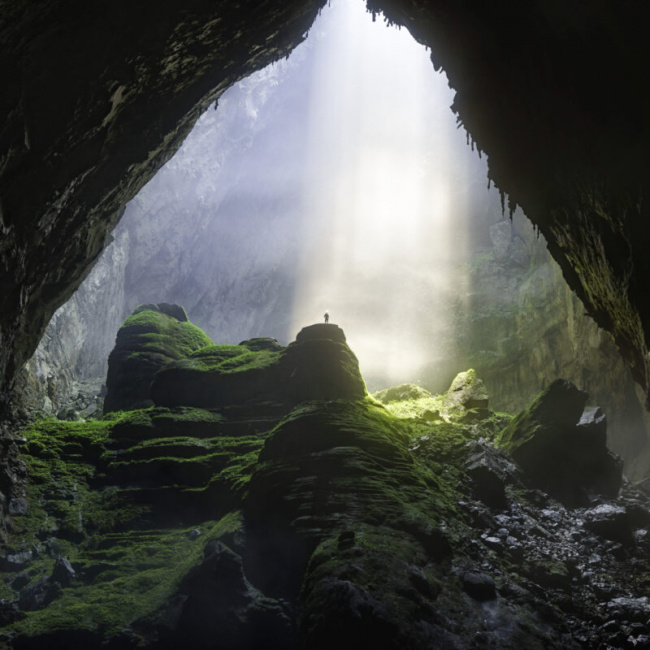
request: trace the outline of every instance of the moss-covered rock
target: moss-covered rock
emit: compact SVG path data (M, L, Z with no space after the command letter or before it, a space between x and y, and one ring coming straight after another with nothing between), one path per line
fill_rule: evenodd
M447 408L460 407L467 409L478 408L487 408L489 401L487 390L484 384L472 368L466 371L459 373L454 379L443 400L443 406Z
M157 371L172 361L182 359L199 349L212 344L208 336L189 321L182 307L163 303L157 305L141 305L126 320L118 332L115 347L110 355L107 379L107 393L104 404L104 413L146 407L152 405L150 390L151 383Z
M404 384L395 386L373 393L373 397L384 404L388 404L392 402L399 402L409 400L417 400L432 397L431 393L422 387L415 384Z
M584 411L588 395L570 382L558 378L535 399L529 408L518 414L499 436L497 444L511 455L534 484L547 490L559 499L570 505L579 505L587 503L587 495L592 492L611 497L615 496L620 488L622 477L622 464L619 458L608 450L606 442L606 418L601 411Z
M498 413L472 423L453 417L432 423L423 414L445 398L401 386L386 407L367 395L355 359L338 327L322 325L305 329L287 349L266 338L188 351L177 341L185 358L171 362L157 373L156 383L173 371L180 373L165 393L191 402L205 381L201 399L221 402L209 409L184 404L111 413L99 422L41 421L24 432L26 493L14 510L12 544L0 552L0 642L13 650L53 648L172 650L189 645L207 650L217 642L232 649L366 647L403 649L479 647L577 649L579 636L599 648L610 611L599 604L604 587L592 586L593 556L604 574L627 552L600 553L594 534L628 546L645 537L631 527L650 523L650 515L640 501L615 506L616 519L597 509L569 512L539 490L529 490L511 459L488 442L510 418ZM604 416L597 410L583 412L584 394L560 381L556 401L541 397L499 437L515 453L560 431L569 431L576 449L605 450ZM645 589L650 562L640 544L630 574L618 580ZM626 536L611 536L621 519L628 526ZM169 319L169 315L144 309L140 314ZM571 617L562 614L566 602L572 602ZM584 475L598 466L579 466ZM623 607L618 619L631 620Z
M295 342L284 349L271 339L257 339L237 345L215 345L204 348L179 361L170 363L157 373L150 392L156 404L169 407L183 405L205 408L217 408L227 405L269 401L279 402L291 406L307 400L322 399L358 399L365 396L366 391L356 357L345 342L343 331L335 325L320 325L305 327L298 335Z

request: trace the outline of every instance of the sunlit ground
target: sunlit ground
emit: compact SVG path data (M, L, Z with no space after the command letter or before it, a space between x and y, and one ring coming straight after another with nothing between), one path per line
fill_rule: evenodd
M467 148L464 131L458 131L450 107L454 96L444 75L435 73L427 51L406 32L372 20L361 0L338 0L324 13L309 35L317 41L317 62L310 105L310 133L304 201L303 254L293 309L293 322L296 332L305 324L320 320L327 309L333 322L343 327L365 375L385 384L417 380L420 368L444 353L431 342L436 339L440 347L452 345L451 301L464 295L466 279L462 267L466 251L463 218L465 208L456 155Z

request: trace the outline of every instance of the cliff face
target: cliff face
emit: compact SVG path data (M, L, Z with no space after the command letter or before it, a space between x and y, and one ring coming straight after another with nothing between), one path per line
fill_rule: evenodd
M115 334L125 316L125 284L124 277L130 248L128 232L121 231L106 249L89 275L71 299L55 313L33 356L18 376L12 402L20 414L33 414L56 415L63 407L74 406L76 411L83 411L90 405L84 398L83 403L73 404L80 393L99 396L106 373L106 361L115 341ZM80 386L85 380L91 380L91 386ZM97 410L101 413L101 402L96 402ZM82 414L90 415L93 411Z
M2 100L1 169L3 284L1 360L6 384L31 354L52 313L75 290L100 252L123 206L178 146L199 114L236 80L286 53L300 41L322 3L232 5L195 0L188 4L98 4L94 8L51 0L34 5L23 1L3 8L0 36L5 87ZM457 94L455 109L469 134L490 157L491 176L543 231L567 281L599 324L611 332L639 384L646 387L647 269L647 227L642 197L647 184L643 138L637 137L646 118L642 110L647 48L641 29L647 19L645 7L553 4L525 8L514 2L478 7L470 0L451 3L441 0L434 3L371 2L369 7L408 27L415 38L431 47L435 65L443 65Z

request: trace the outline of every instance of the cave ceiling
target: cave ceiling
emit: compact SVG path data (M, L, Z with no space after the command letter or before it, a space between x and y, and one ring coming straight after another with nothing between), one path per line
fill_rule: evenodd
M77 0L0 1L0 214L2 270L0 276L0 371L5 392L19 368L29 358L54 310L73 293L105 246L126 204L177 149L200 114L237 80L287 54L302 40L326 0L278 0L230 2L210 0L152 0L81 3ZM407 28L417 41L429 46L434 67L443 68L457 94L453 108L475 146L488 155L491 178L512 205L519 204L548 241L549 248L588 313L613 336L636 380L648 391L650 319L650 235L643 198L648 186L646 73L650 44L644 33L649 11L644 3L564 0L486 3L482 0L368 0L368 8L382 18Z

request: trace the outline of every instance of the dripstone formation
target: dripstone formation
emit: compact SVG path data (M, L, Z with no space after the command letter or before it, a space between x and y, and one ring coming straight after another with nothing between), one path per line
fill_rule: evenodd
M644 594L650 574L648 496L622 482L620 462L606 450L602 415L585 407L586 394L564 381L554 383L517 417L491 412L487 394L473 369L460 374L444 396L406 385L369 396L343 331L334 324L305 327L287 348L270 339L255 339L236 345L193 345L204 342L179 309L168 305L144 305L125 321L110 359L112 369L128 363L132 373L114 373L108 393L134 405L87 422L41 421L28 427L20 440L26 478L25 497L13 503L11 539L0 556L0 642L14 650L48 647L170 650L185 647L312 649L371 645L378 648L521 648L642 647L650 633L645 623L650 613ZM553 483L554 467L531 464L527 444L542 458L557 457L560 483ZM600 483L581 470L595 462L609 481ZM136 367L150 368L151 357L168 359L152 377ZM567 500L565 473L575 468ZM136 408L144 396L153 406Z

